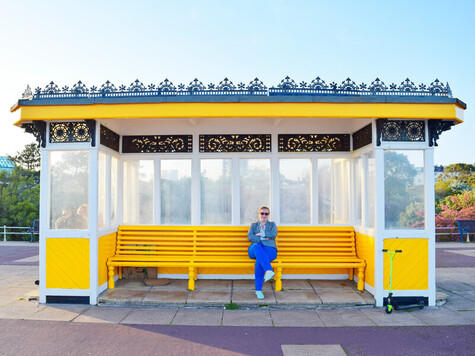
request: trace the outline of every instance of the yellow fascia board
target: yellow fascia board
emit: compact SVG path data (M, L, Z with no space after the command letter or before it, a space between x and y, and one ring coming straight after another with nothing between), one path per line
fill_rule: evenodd
M456 104L424 103L142 103L122 104L67 105L39 106L34 105L21 107L21 119L14 124L19 125L24 122L39 120L51 121L56 120L111 119L171 118L230 118L234 117L249 118L375 118L402 119L441 119L462 122L456 113Z

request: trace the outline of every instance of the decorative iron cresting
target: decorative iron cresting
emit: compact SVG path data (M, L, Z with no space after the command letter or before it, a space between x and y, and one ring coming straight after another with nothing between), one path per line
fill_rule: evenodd
M122 152L125 153L185 153L192 152L192 135L155 135L151 136L122 136Z
M99 87L95 86L89 87L80 81L71 87L67 86L60 87L52 81L45 88L37 87L33 95L28 87L23 96L24 99L61 98L125 97L150 96L181 96L200 95L204 96L217 95L263 95L267 96L276 95L349 95L372 96L436 96L453 97L449 84L445 85L436 78L430 85L421 84L417 86L408 78L398 85L393 83L388 86L377 77L370 85L363 83L358 85L349 78L340 83L332 82L328 84L318 76L309 83L302 81L298 84L287 75L277 86L268 88L262 81L256 78L247 84L241 83L235 84L226 77L217 85L211 83L206 86L196 78L187 85L183 84L175 85L167 79L158 84L151 83L147 86L137 79L129 85L121 85L117 87L108 80Z
M250 134L248 135L242 134L240 135L200 135L199 147L199 151L208 153L225 152L271 152L271 134Z
M108 128L102 125L100 125L100 144L101 144L117 152L119 152L120 142L120 136Z
M279 152L322 152L345 151L350 151L350 134L278 134L278 141L279 143L278 148Z
M357 131L353 133L352 138L353 136L353 150L356 150L372 143L372 124L368 124L368 125Z
M26 133L30 133L34 135L38 143L38 147L42 147L45 148L46 146L46 122L42 121L35 121L31 123L25 123L21 126L25 131Z
M381 141L390 141L413 142L425 142L425 122L422 120L397 120L377 119L377 145L379 146Z
M95 145L95 120L87 120L83 122L68 122L50 123L50 131L49 143L58 143L91 142L91 146L94 147Z
M451 121L431 120L430 119L428 123L429 139L429 145L430 147L434 146L438 146L437 141L441 133L445 131L452 129L450 128L455 124Z

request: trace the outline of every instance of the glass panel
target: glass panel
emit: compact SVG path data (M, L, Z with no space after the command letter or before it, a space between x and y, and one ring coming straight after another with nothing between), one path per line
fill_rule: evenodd
M106 160L107 158L105 153L99 152L98 171L98 228L105 226L106 208Z
M50 153L50 182L51 186L50 195L50 229L88 229L88 193L89 171L89 152L85 151L55 151Z
M257 213L259 208L263 206L270 207L270 161L267 159L240 159L240 223L246 225L254 221L257 221Z
M397 150L399 151L385 151L384 156L385 190L385 229L399 229L424 228L424 213L425 209L424 200L424 162L423 151Z
M280 217L281 223L288 224L309 224L311 220L311 187L310 183L311 179L311 161L308 159L282 159L280 163Z
M161 224L191 224L191 160L162 160L161 164Z
M118 194L118 159L114 157L111 157L111 226L115 226L117 219L117 214Z
M318 159L318 224L349 224L349 161L345 159Z
M124 212L124 223L129 224L153 224L153 193L154 171L154 165L152 160L131 160L124 162L124 204L123 208Z
M358 225L362 225L362 217L363 205L362 194L364 185L363 184L363 169L362 158L360 157L355 159L355 204L356 212L355 210L356 224Z
M375 161L374 154L372 153L368 155L368 161L367 184L367 200L368 202L367 206L368 210L366 214L367 227L375 227L375 198L376 180Z
M227 159L205 159L201 161L201 224L231 224L232 220L232 200L231 169L231 160Z

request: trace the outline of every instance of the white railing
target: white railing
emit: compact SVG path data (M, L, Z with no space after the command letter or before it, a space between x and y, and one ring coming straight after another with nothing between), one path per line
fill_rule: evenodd
M457 240L460 240L460 233L457 227L436 227L435 230L436 230L436 234L434 235L438 236L447 235L451 237L454 235L458 236L457 237ZM463 234L466 235L465 241L470 242L470 234Z
M30 231L31 227L15 227L3 225L3 240L4 242L7 241L7 235L31 235L31 233ZM22 230L27 230L25 231L20 231ZM37 231L36 234L38 234ZM6 231L9 230L11 231Z

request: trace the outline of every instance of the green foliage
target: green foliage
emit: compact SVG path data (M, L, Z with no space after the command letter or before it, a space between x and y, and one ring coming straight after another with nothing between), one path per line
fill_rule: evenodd
M223 307L227 310L236 310L242 308L239 305L233 302L228 304Z
M38 147L36 143L32 143L24 146L26 147L22 150L24 151L19 152L14 156L8 156L11 161L15 163L16 166L19 166L29 171L36 171L40 169L41 161L40 162L41 155Z
M0 225L12 226L16 227L25 226L31 226L34 220L39 218L39 198L40 186L38 182L39 176L38 172L34 172L28 171L20 167L15 167L12 172L0 171ZM24 239L29 239L29 236L25 235Z

